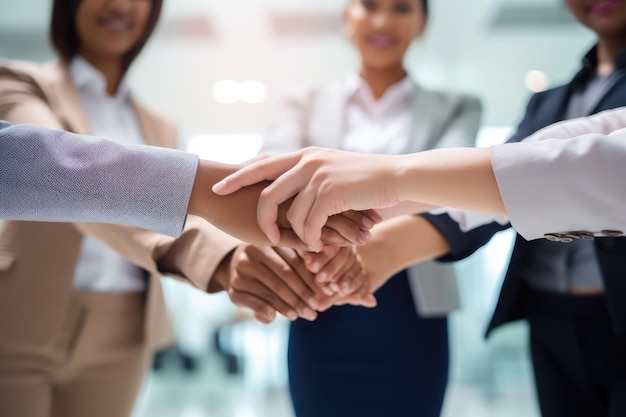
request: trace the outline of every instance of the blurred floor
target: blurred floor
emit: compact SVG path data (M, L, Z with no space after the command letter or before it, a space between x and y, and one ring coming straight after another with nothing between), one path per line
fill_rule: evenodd
M198 370L190 373L170 364L160 371L154 372L148 377L133 417L293 417L288 395L286 389L274 389L263 392L246 388L241 374L229 374L227 367L216 355L202 359L198 366ZM534 395L529 384L506 384L498 389L497 395L480 386L451 385L448 390L442 417L538 417Z

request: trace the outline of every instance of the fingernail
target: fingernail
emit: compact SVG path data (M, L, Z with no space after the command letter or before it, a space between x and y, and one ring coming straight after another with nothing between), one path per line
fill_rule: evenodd
M266 310L264 314L265 314L265 317L269 320L267 321L271 322L274 320L276 313L274 310Z
M277 245L280 241L280 231L276 230L274 230L267 234L267 236L268 238L272 244Z
M298 316L297 312L296 312L292 310L287 313L287 316L289 320L293 321L297 320Z
M335 283L330 283L329 286L335 293L338 293L340 290L339 286Z
M321 272L316 276L319 282L323 283L327 281L328 281L328 273L323 271L324 272Z
M306 319L310 321L311 321L315 320L316 316L316 313L312 310L308 308L304 308L302 311L302 316Z
M212 189L215 193L219 194L219 192L225 188L226 184L226 182L225 181L221 181L213 185Z
M341 286L343 295L349 293L350 289L350 285L347 283L342 283Z
M360 231L358 239L358 242L361 244L365 244L370 237L371 237L371 233L368 231Z
M319 262L315 262L312 266L312 271L310 272L317 273L321 268L321 263Z
M383 218L378 211L374 210L369 211L369 217L374 217L374 220L378 223L382 221L383 219Z
M369 229L373 227L376 224L368 217L364 217L363 216L362 221L363 226Z
M314 310L317 310L319 306L319 305L316 299L311 297L307 301L308 305Z
M333 296L335 294L332 289L327 286L326 286L321 287L321 288L325 295L329 296Z

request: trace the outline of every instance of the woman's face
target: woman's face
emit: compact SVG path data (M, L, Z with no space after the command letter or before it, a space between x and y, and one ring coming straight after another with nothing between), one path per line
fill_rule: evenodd
M351 0L344 16L345 29L360 53L363 65L370 66L380 69L397 67L402 65L404 56L412 41L423 33L426 22L426 17L421 0Z
M601 38L614 38L619 37L626 38L626 0L566 0L566 4L576 19L585 26L592 30Z
M120 58L130 51L135 44L140 40L145 29L152 5L152 0L82 0L78 6L75 18L75 22L80 43L79 51L83 54L90 55L106 56L112 58Z

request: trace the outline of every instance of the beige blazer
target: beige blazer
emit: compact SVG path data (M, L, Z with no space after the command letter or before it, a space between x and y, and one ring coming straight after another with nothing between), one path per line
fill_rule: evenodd
M345 79L323 87L299 86L288 92L275 122L270 128L265 137L263 151L269 153L287 152L296 150L306 146L318 146L332 148L341 148L346 128L345 123L345 114L349 97L346 92ZM411 139L403 153L412 153L435 148L474 146L482 112L481 103L477 98L467 95L438 92L426 90L415 84L415 92L413 104L414 116ZM459 299L453 265L427 261L409 267L410 284L419 314L424 317L442 315L459 307Z
M189 216L181 236L176 239L134 227L91 223L53 223L8 221L3 223L0 232L0 351L18 349L40 349L53 344L64 321L73 314L73 277L84 235L90 234L102 240L145 271L149 281L147 297L144 340L151 347L163 346L171 338L159 277L166 275L187 281L205 290L218 264L239 242L199 217ZM39 65L23 62L0 62L0 118L15 123L35 123L83 134L90 134L90 128L81 107L78 94L65 64L57 61ZM174 124L134 102L143 135L149 145L176 147L176 130Z

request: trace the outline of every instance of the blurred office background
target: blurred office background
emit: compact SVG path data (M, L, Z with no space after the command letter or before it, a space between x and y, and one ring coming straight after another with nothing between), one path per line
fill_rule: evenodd
M164 14L156 34L132 69L130 79L139 98L180 122L182 144L205 158L235 163L255 155L261 144L261 135L273 116L283 88L297 82L322 83L336 79L355 66L355 54L341 32L341 14L345 0L166 0ZM521 117L530 94L569 80L594 38L571 19L562 0L431 0L431 18L425 39L411 51L408 66L418 79L432 88L471 92L482 98L484 106L483 126L477 142L481 145L503 141ZM288 323L283 318L268 326L252 321L246 311L234 309L225 295L210 296L166 279L166 295L179 346L159 356L154 369L147 377L133 417L292 417L286 384L286 346ZM463 309L451 315L451 375L443 416L537 416L528 355L526 329L522 322L497 331L488 342L482 336L496 298L511 246L512 233L504 232L474 256L457 264ZM50 0L0 0L0 58L43 60L53 57L46 39Z

